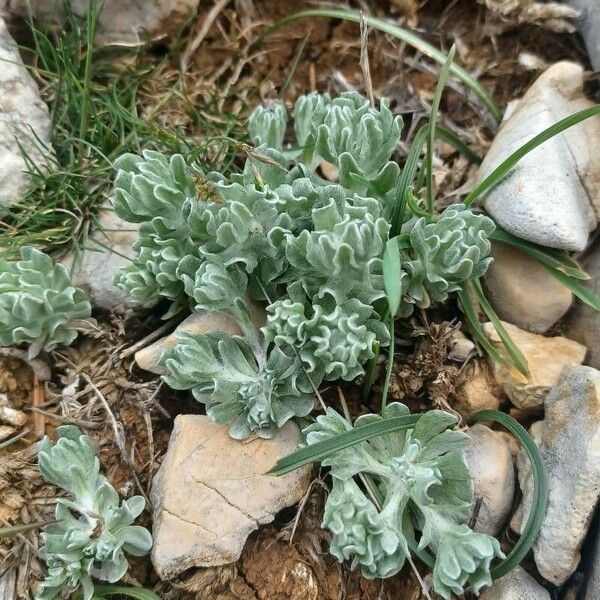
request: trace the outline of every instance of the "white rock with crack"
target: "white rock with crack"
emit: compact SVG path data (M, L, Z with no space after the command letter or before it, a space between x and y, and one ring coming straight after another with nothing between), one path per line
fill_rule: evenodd
M551 600L550 593L520 566L517 566L504 576L495 581L492 586L482 591L479 600Z
M546 270L538 261L517 249L499 242L493 242L491 255L494 259L483 278L489 295L489 299L500 318L528 331L543 334L558 321L569 309L572 303L572 293Z
M526 155L485 197L484 206L501 226L518 237L545 246L580 252L586 247L589 233L597 226L597 216L600 211L600 117L596 116L550 139ZM553 65L536 80L502 125L479 170L478 179L482 180L513 152L540 132L564 118L593 104L583 94L583 68L575 63L564 61Z
M162 38L178 32L188 19L196 13L200 0L105 0L99 17L96 43L100 45L120 44L127 45L138 45L148 36L152 39ZM64 24L66 19L63 0L0 0L0 11L17 16L27 16L29 7L37 20ZM90 0L71 0L70 5L74 15L84 19Z
M522 409L529 409L541 407L551 387L557 382L562 371L565 366L582 363L586 353L586 348L578 343L563 337L546 337L524 331L513 325L503 322L504 326L515 344L520 349L528 363L529 376L524 375L511 365L498 362L490 361L496 381L502 388L514 405ZM500 353L506 355L506 351L492 323L486 323L483 328L487 336Z
M10 205L21 200L32 184L23 155L23 151L37 168L43 169L47 167L47 158L52 151L50 141L50 121L47 107L40 97L38 87L24 65L15 42L8 31L4 20L0 17L0 216L4 205Z
M263 524L271 522L279 511L300 501L306 492L311 481L311 467L307 466L280 477L265 474L277 461L295 450L299 440L299 429L293 422L287 422L274 439L268 440L257 438L241 441L231 439L227 433L227 427L213 423L208 417L197 415L181 415L176 418L167 453L153 483L151 497L154 509L152 561L159 576L168 581L191 567L213 567L237 561L249 534Z
M500 434L481 424L476 424L466 432L472 440L464 453L466 463L473 480L475 498L481 498L481 502L475 525L475 530L495 536L501 531L507 520L512 504L514 494L515 482L514 466L510 447Z
M549 476L549 503L540 533L534 545L534 558L540 574L546 579L556 585L564 583L576 569L580 559L580 549L589 527L600 494L600 372L593 368L582 366L566 367L557 384L548 395L545 402L545 418L535 431ZM528 516L531 505L532 480L530 467L524 456L519 456L519 481L524 497L522 526Z

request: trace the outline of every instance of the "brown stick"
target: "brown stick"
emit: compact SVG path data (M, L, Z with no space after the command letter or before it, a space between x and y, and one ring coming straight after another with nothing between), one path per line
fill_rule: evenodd
M31 403L33 407L38 408L44 404L45 400L45 391L43 382L38 377L34 370L34 375L33 388L31 394ZM45 415L41 412L35 411L33 412L34 432L37 438L45 435Z

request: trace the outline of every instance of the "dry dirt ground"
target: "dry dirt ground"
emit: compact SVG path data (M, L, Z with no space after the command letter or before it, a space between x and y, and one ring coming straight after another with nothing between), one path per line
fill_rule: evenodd
M97 442L104 471L121 493L147 493L166 449L173 416L180 412L201 412L200 406L184 395L176 394L135 366L128 348L159 325L157 315L98 315L100 331L46 357L53 375L44 387L43 402L32 412L33 374L17 359L0 357L0 393L6 394L15 406L28 412L32 433L0 453L0 523L5 524L51 519L55 490L43 484L35 468L33 414L51 437L57 425L71 421L86 431ZM364 91L364 77L359 65L361 47L359 25L322 19L297 22L259 45L254 43L264 24L312 4L299 0L235 0L215 13L212 2L202 1L198 17L184 33L176 60L166 63L144 89L144 111L167 126L181 127L201 141L208 121L215 132L233 119L242 121L248 110L260 101L282 95L287 101L314 89L335 94L351 88ZM326 480L316 479L299 515L293 508L250 537L241 559L235 565L186 573L178 582L159 583L147 558L136 561L127 581L151 587L164 599L357 600L420 599L420 587L409 569L386 581L367 581L337 564L326 552L327 534L319 529ZM456 41L459 62L481 80L501 107L520 94L548 63L566 58L587 64L581 41L566 23L524 1L530 10L503 11L510 3L499 0L423 0L380 0L350 3L377 16L391 16L415 28L418 33L445 51ZM458 324L452 306L440 311L420 314L402 328L391 394L417 410L436 404L451 408L462 373L447 360L449 332ZM438 67L397 40L372 30L367 41L374 96L391 98L393 109L405 117L404 144L397 157L400 162L419 123L428 114ZM442 105L442 122L483 155L496 129L489 114L459 83L451 82ZM0 543L0 557L14 586L15 598L28 598L32 581L41 577L37 537L34 533ZM473 167L449 147L440 146L435 172L442 202L449 201L472 185ZM353 414L368 411L370 400L361 403L356 387L345 391ZM167 50L159 42L141 60L158 61ZM593 93L598 85L593 75L587 83ZM214 20L205 34L202 26L208 17ZM334 403L335 389L328 393Z

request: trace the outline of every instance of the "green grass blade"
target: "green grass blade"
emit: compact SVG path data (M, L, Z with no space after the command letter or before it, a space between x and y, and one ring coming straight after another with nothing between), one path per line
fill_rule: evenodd
M492 578L497 579L503 576L520 564L532 547L539 533L544 519L549 496L548 477L543 458L536 444L530 435L515 419L504 413L493 410L483 410L472 415L468 421L469 425L483 421L492 421L500 424L516 437L521 444L527 455L532 468L533 482L532 504L527 522L519 539L508 556L500 563L491 569Z
M529 371L527 361L521 351L516 345L505 328L490 304L482 288L480 281L477 280L472 282L471 286L474 290L482 309L496 330L510 357L516 368L525 376L529 376Z
M561 133L567 129L587 119L600 114L600 103L578 112L563 119L541 132L524 144L509 156L497 167L467 195L463 202L467 206L479 198L484 194L503 178L518 162L522 158L534 149L542 144L549 139Z
M566 287L585 304L595 310L600 312L600 298L581 284L579 280L573 278L566 275L560 271L543 264L543 265L558 281Z
M448 129L436 123L436 137L449 144L454 147L457 151L465 156L472 164L480 165L483 159L474 151L468 146L456 135Z
M434 213L434 199L433 164L434 146L436 135L436 127L439 108L444 88L448 79L457 47L453 45L450 50L440 73L436 86L432 102L428 137L426 160L426 169L427 209L430 215Z
M387 298L390 313L393 318L397 313L400 305L402 293L402 280L400 252L398 245L398 238L395 237L388 240L383 257L383 274L384 286Z
M494 347L486 336L481 324L478 319L467 290L464 288L458 292L459 305L464 315L470 331L480 345L490 357L494 361L506 364L506 361Z
M383 19L365 15L364 20L368 26L393 36L401 40L440 64L444 64L447 58L445 53L410 31ZM267 37L282 27L292 22L305 18L331 18L361 23L361 12L356 10L323 8L325 9L310 9L291 14L277 21L265 30L259 37L256 43L260 43ZM456 64L452 64L450 71L452 75L459 79L465 86L476 94L498 122L502 119L502 112L493 100L489 93L469 72Z
M159 596L149 589L111 585L104 585L94 584L94 598L104 598L112 596L124 596L137 599L138 600L160 600Z
M423 146L427 138L429 126L424 124L417 132L414 138L406 158L405 164L399 179L396 192L396 196L390 221L391 225L390 238L400 234L403 222L408 188L410 187L416 175Z
M490 238L516 248L527 254L541 263L546 266L559 271L570 277L581 280L589 280L590 278L582 269L578 263L568 255L565 251L541 247L533 243L514 236L496 224L496 230L491 234Z
M303 448L279 460L276 464L268 473L279 476L297 469L307 464L319 461L334 453L377 436L388 434L396 431L414 428L421 415L407 415L405 416L393 417L377 422L368 424L323 441Z

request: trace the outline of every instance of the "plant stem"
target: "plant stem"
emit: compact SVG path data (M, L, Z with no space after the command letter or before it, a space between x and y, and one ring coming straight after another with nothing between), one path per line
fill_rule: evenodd
M386 407L389 388L393 365L395 341L394 317L390 316L389 322L390 340L390 344L388 354L388 362L387 366L383 392L382 396L381 411L382 416L384 415Z

